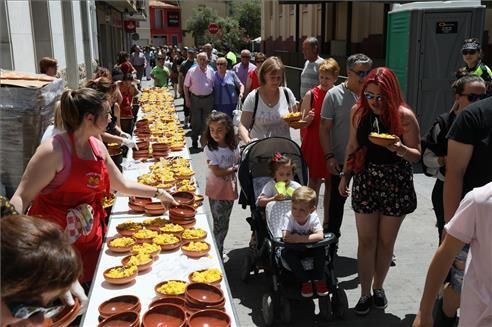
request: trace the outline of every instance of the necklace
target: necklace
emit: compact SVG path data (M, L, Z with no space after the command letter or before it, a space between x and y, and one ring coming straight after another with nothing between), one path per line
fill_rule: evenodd
M262 97L263 100L265 104L269 107L273 107L277 104L279 99L278 96L278 89L273 96L274 97L267 96L267 92L263 92Z

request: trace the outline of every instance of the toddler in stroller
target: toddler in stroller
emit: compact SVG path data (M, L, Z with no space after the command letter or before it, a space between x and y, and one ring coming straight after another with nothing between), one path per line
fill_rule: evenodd
M271 269L272 286L271 291L263 295L262 304L263 317L266 325L272 325L276 313L280 313L280 317L283 323L289 323L291 315L290 310L290 300L298 300L302 298L318 298L320 315L324 319L331 319L332 313L337 317L343 317L348 309L348 301L344 290L338 287L331 255L329 249L330 245L337 241L333 233L323 234L323 229L315 210L316 196L315 191L304 186L293 192L292 201L273 201L266 206L266 217L268 232L268 236L265 242Z

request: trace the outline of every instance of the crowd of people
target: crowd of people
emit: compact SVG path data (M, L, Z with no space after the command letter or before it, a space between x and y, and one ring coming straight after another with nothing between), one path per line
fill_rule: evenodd
M426 173L436 178L432 199L436 216L439 247L430 265L420 307L413 326L451 326L457 322L457 309L461 308L459 321L462 326L492 325L491 241L492 223L488 216L492 205L492 99L492 72L481 60L480 44L477 39L466 39L462 48L464 67L458 71L452 87L454 102L451 109L438 117L431 130L421 132L413 109L404 101L397 76L390 68L373 66L373 60L361 52L346 58L346 80L335 86L342 69L334 58L320 58L320 46L316 38L310 37L303 42L302 50L306 61L301 74L300 99L287 87L284 66L280 58L258 53L243 49L238 56L226 46L220 53L207 43L199 49L168 47L133 47L129 53L122 51L111 69L100 67L82 89L64 91L55 110L55 123L46 133L27 167L17 190L10 200L11 208L21 216L2 218L2 310L11 323L47 312L53 299L66 295L86 301L82 287L87 291L92 279L105 232L105 213L102 206L103 195L115 190L133 196L156 197L166 204L176 204L166 191L125 179L104 146L113 142L129 147L138 148L131 135L136 114L133 100L139 96L141 79L153 80L156 87L172 87L176 97L184 97L184 128L191 128L192 149L203 147L209 169L205 191L210 203L214 235L221 255L228 230L231 212L238 193L236 177L239 161L239 145L271 137L291 138L291 126L282 117L300 111L302 119L295 127L301 134L301 149L309 170L309 185L303 186L294 180L295 167L288 156L276 152L271 159L271 179L262 186L256 202L261 209L273 201L292 200L292 210L284 217L283 238L286 243L310 243L320 241L326 232L333 233L339 242L330 247L330 255L336 255L340 240L345 201L350 194L356 222L358 239L357 261L361 295L354 309L358 315L367 315L372 308L383 309L388 305L384 284L393 256L396 239L404 218L418 207L413 181L413 165L421 161ZM315 258L315 270L310 276L300 264L301 254L287 250L283 253L299 282L302 296L326 296L329 290L322 279L323 253L314 249L308 253ZM51 268L38 272L54 280L32 295L33 282L28 275L15 275L9 268L16 261L24 272L37 270L36 261L23 260L36 250L18 246L24 242L44 251L38 258ZM44 58L40 65L43 74L56 75L56 60ZM391 135L394 141L382 146L370 142L371 133ZM324 188L322 219L317 216L316 209L322 184ZM30 307L30 313L22 315L22 307ZM473 254L464 265L469 251ZM421 134L428 134L421 143Z

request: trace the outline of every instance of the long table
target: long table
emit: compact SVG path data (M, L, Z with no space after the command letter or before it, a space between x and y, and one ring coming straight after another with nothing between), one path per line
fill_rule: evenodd
M158 259L153 264L151 270L139 274L132 283L120 286L107 283L104 279L103 272L107 269L121 264L121 260L126 254L117 255L109 251L106 242L104 245L100 255L89 297L89 304L82 322L82 326L97 327L99 315L98 308L100 304L109 299L121 295L134 295L139 297L142 307L140 320L148 309L150 303L159 297L154 290L155 285L166 280L181 280L188 281L188 274L199 269L216 268L221 270L223 277L220 286L224 293L225 300L225 309L231 319L231 326L238 326L238 321L236 313L232 305L232 298L221 259L218 255L217 249L211 228L208 222L207 216L202 206L197 209L196 222L195 226L204 229L207 233L206 241L211 245L209 256L198 259L190 259L179 250L169 253L161 253ZM141 214L128 213L128 196L118 195L113 206L109 221L106 239L116 235L116 225L129 220L140 222L151 217ZM154 162L144 162L131 160L125 160L123 174L127 179L136 180L138 176L149 171L149 166ZM179 152L172 152L170 156L182 156L189 159L190 155L186 148ZM132 158L131 151L127 158ZM169 217L166 212L163 217Z

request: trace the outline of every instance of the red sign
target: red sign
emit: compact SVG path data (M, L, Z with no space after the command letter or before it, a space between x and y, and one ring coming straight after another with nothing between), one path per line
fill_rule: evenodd
M135 22L131 20L127 21L125 19L124 23L124 27L126 32L128 33L132 33L136 32L136 24Z
M208 27L208 31L212 34L216 34L219 30L219 26L215 23L210 23Z

